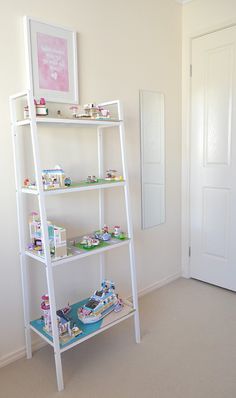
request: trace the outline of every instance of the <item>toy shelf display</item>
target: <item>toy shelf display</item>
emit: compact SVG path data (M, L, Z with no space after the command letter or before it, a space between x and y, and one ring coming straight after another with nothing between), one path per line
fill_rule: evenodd
M74 192L101 189L112 188L126 185L124 180L116 180L118 181L112 180L108 180L100 178L98 178L98 182L90 183L86 181L82 181L77 183L73 183L69 186L67 186L60 188L43 189L44 196L45 195L49 195L62 194L70 192ZM36 184L35 186L29 185L30 186L25 186L21 187L22 192L25 193L29 194L36 195L38 194L38 190Z
M61 125L65 124L68 126L80 125L84 127L89 126L110 127L116 127L120 125L121 120L117 119L103 120L95 120L97 119L85 120L68 118L64 118L42 117L36 117L35 121L39 124L48 124ZM30 125L31 121L31 119L27 119L23 120L19 120L15 122L17 127L23 126Z
M68 336L60 338L60 351L63 352L81 343L89 338L94 336L99 333L106 330L128 318L134 315L134 309L132 303L127 300L123 300L124 304L124 308L118 313L114 312L111 313L104 318L97 322L93 324L84 324L79 320L77 318L77 311L80 307L86 303L87 299L71 304L71 317L82 332L77 337L73 337L69 338ZM42 338L49 344L53 346L53 339L52 334L48 333L44 328L44 324L41 318L39 318L30 322L30 328Z
M57 310L57 325L59 332L60 351L62 352L84 341L100 332L105 330L117 323L132 316L134 310L131 302L127 300L122 300L115 291L115 287L112 281L104 280L101 285L101 289L95 291L93 295L86 299L68 306L61 310ZM53 345L52 326L50 308L50 304L48 295L43 295L41 305L43 316L30 322L30 327L50 344Z
M68 240L66 245L67 249L67 254L60 257L51 254L51 258L52 266L54 267L62 264L81 259L88 256L97 254L112 250L120 247L129 244L130 240L127 236L121 239L117 238L113 236L109 241L101 241L98 245L91 248L85 248L85 246L80 243L83 239L83 236L79 236ZM34 259L46 264L46 259L44 253L29 248L25 250L25 254L30 257L34 258ZM92 235L91 233L87 235Z
M59 392L64 389L62 362L61 353L133 316L136 343L140 343L140 331L133 231L125 146L125 131L121 101L111 101L98 104L88 104L81 109L75 105L70 108L70 117L62 115L61 110L57 112L58 118L51 114L50 107L46 107L46 99L41 99L36 102L30 89L10 97L11 127L13 146L19 240L19 254L22 278L24 321L27 359L32 358L31 331L35 332L45 341L53 347L55 360L57 387ZM97 176L91 175L78 182L72 181L60 165L42 170L39 137L41 130L46 126L43 133L48 135L56 133L48 128L55 125L65 130L71 126L80 129L91 128L97 138L98 156ZM90 234L69 239L67 232L63 224L63 214L59 214L62 218L62 225L58 226L48 220L46 206L47 196L65 194L78 194L88 190L87 196L91 190L97 190L99 195L90 196L98 199L98 225L94 225L94 231ZM80 301L62 310L58 310L55 294L55 285L54 270L56 266L67 263L61 271L66 273L66 281L70 276L70 262L80 260L91 255L96 256L99 269L99 279L98 284L102 283L102 289L97 291L88 299L82 301L78 291ZM114 292L113 284L101 282L106 280L106 270L109 266L109 262L114 254L112 250L127 245L132 295L130 301L119 299ZM112 189L119 187L123 192L127 229L125 234L117 224L111 232L105 225L106 208L104 202L104 189ZM30 315L30 304L36 300L31 300L32 289L28 286L30 282L29 269L35 261L43 263L47 286L47 293L42 296L41 309L43 313L43 319L31 320ZM110 135L118 131L119 136L121 159L121 176L116 176L115 171L111 169L104 173L104 132L107 128ZM22 174L25 170L25 153L30 149L32 153L35 180L33 182L26 176ZM30 237L29 241L26 235L28 218L25 214L26 207L35 200L29 200L28 195L35 195L35 199L38 203L39 214L33 212L29 221ZM25 138L25 130L30 134L30 141ZM22 116L20 121L18 115L20 107ZM105 258L106 251L111 251L110 255ZM116 313L117 306L123 307ZM32 170L27 170L32 176ZM83 268L78 268L78 273ZM80 165L78 160L78 170Z

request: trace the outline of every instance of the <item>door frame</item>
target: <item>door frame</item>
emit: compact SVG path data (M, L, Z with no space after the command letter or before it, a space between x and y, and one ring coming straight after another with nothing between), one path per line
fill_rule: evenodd
M181 262L182 276L185 278L191 278L190 271L190 230L191 226L190 221L190 174L191 160L190 156L191 140L191 76L192 54L192 40L220 31L223 31L224 29L236 26L236 21L235 19L227 24L223 24L201 31L199 31L187 38L185 43L185 39L183 36L182 70L182 169L181 174L182 178L181 191L182 202L181 207L182 212L181 217Z

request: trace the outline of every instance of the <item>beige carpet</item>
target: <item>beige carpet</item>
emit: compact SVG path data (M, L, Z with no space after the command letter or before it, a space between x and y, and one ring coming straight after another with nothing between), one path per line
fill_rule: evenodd
M236 398L236 294L225 290L192 280L180 279L140 299L140 309L142 332L142 341L140 345L134 344L132 319L127 321L63 354L63 362L65 389L62 393L57 393L52 348L47 346L35 353L32 360L22 359L0 370L0 398L49 398L53 397L68 398L206 398Z

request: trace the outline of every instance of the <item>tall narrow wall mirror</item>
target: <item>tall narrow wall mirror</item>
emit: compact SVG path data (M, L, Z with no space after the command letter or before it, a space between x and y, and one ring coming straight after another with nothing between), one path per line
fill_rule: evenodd
M142 195L142 229L154 227L165 222L165 137L164 114L164 95L159 92L144 90L140 90L140 117L141 139L141 173Z

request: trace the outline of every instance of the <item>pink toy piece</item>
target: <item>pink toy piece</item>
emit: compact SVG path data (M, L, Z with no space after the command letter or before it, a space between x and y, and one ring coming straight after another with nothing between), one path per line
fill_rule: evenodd
M78 106L77 105L73 105L68 109L72 111L72 116L75 117L76 117L78 110Z

